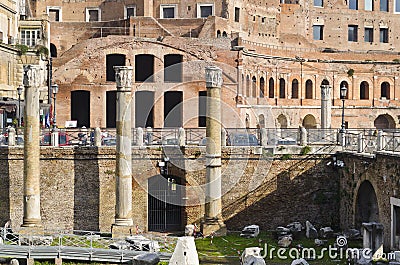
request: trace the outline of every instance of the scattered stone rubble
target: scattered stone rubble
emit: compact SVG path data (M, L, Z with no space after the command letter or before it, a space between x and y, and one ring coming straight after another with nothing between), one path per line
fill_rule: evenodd
M114 242L109 246L111 249L128 250L146 251L153 252L158 252L160 251L160 247L157 241L151 240L141 235L137 235L135 236L129 236L125 238L125 240L118 241Z

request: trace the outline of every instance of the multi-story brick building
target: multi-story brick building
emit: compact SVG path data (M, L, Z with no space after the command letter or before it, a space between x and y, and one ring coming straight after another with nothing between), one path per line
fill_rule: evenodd
M112 65L132 65L135 69L134 103L132 111L136 126L164 127L177 126L193 127L204 126L204 106L202 97L206 87L201 81L203 68L196 61L219 64L224 69L226 88L222 98L231 112L223 116L225 127L245 126L314 127L321 127L321 84L331 85L332 121L331 127L341 127L341 112L340 87L347 87L345 118L348 127L359 127L398 128L400 115L399 94L400 43L395 30L400 26L400 2L390 0L308 1L253 1L249 0L201 1L194 0L176 1L73 1L47 0L43 1L29 1L33 16L49 15L52 29L51 40L51 51L54 58L54 79L60 86L58 121L77 120L79 126L115 127L115 87Z
M43 85L41 88L41 93L42 113L48 112L48 91L46 86L47 78L47 53L49 45L49 24L47 19L27 18L26 9L26 5L24 1L2 0L0 2L0 98L0 129L12 125L17 125L17 120L20 113L23 114L19 109L18 99L19 97L17 87L22 86L23 72L23 64L41 64L43 71ZM20 99L24 99L23 92ZM23 107L23 101L21 106Z

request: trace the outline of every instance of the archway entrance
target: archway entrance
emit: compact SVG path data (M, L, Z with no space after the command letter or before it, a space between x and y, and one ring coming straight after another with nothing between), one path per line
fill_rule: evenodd
M313 129L317 128L316 121L315 117L313 115L309 114L305 116L302 123L303 127L305 127L307 129Z
M356 202L355 215L355 227L359 229L364 222L379 222L379 211L376 194L374 189L371 183L366 180L360 186L358 190Z
M156 175L148 180L148 231L158 231L162 232L171 231L177 231L182 229L182 219L183 209L182 204L183 186L179 177Z
M383 114L385 115L380 115L375 119L374 123L374 127L377 129L394 129L396 128L394 119L389 115L387 114Z

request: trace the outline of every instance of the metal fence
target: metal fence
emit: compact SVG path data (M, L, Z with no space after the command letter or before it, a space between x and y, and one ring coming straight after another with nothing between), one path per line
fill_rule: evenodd
M400 130L381 130L379 131L374 128L358 129L346 129L344 136L344 143L341 142L341 135L339 129L307 129L305 133L306 141L301 141L302 135L302 130L297 128L224 128L221 133L227 146L258 146L265 145L269 146L284 145L343 145L344 150L358 152L366 152L370 153L381 150L395 152L400 152ZM158 146L162 145L171 146L177 146L182 142L189 146L206 145L206 128L185 128L182 136L179 128L147 128L143 129L143 143L138 143L138 128L132 128L132 146ZM59 146L94 146L95 130L91 128L80 128L78 129L58 129ZM110 128L101 128L101 146L115 146L117 141L116 133L116 129ZM50 146L52 129L43 129L40 133L40 144L43 146ZM23 145L24 141L23 134L23 129L17 128L15 145ZM8 145L8 132L4 131L0 136L0 145L4 146ZM184 141L179 141L179 137L184 137ZM262 139L263 135L267 139Z
M83 260L124 263L130 261L137 255L150 252L157 252L161 260L168 261L176 245L177 238L164 235L148 234L137 234L130 236L111 237L111 235L97 232L83 231L50 231L26 233L17 233L13 232L8 228L0 228L0 256L4 256L12 258L28 258L41 259L58 258L76 260Z

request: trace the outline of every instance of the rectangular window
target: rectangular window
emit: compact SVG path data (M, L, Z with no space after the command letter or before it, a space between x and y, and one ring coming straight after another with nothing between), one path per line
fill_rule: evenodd
M129 6L125 6L125 19L127 19L131 17L135 17L136 15L136 6L134 5L127 5Z
M214 5L212 4L197 4L197 17L200 18L207 18L209 16L213 16L214 14Z
M319 7L323 7L323 0L314 0L314 6Z
M367 42L371 42L372 44L373 40L373 28L369 27L366 27L365 30L364 41Z
M373 11L373 0L365 0L365 10L368 11Z
M239 22L240 18L240 8L239 7L235 7L235 13L234 20L235 22Z
M349 0L349 9L356 10L358 10L358 0Z
M160 18L168 19L171 18L177 18L177 6L175 5L161 5L160 8Z
M61 7L55 6L48 6L47 9L47 14L49 15L49 19L51 22L58 21L62 21L62 16Z
M358 40L358 26L356 25L349 25L348 28L348 41L351 42L357 42Z
M41 38L41 34L40 29L22 29L21 32L21 44L32 47L37 45Z
M394 3L395 4L394 8L394 12L396 13L400 13L400 0L395 0Z
M95 7L93 8L86 8L86 22L92 22L101 21L101 15L100 8Z
M323 40L323 30L324 26L322 25L314 25L313 28L313 39L316 40Z
M380 0L380 11L388 12L389 11L388 6L389 6L388 4L388 0Z
M200 127L206 127L206 111L207 95L207 91L199 91L199 101L198 112L199 110L198 125Z
M380 42L383 43L388 43L389 36L388 35L388 28L380 28Z

